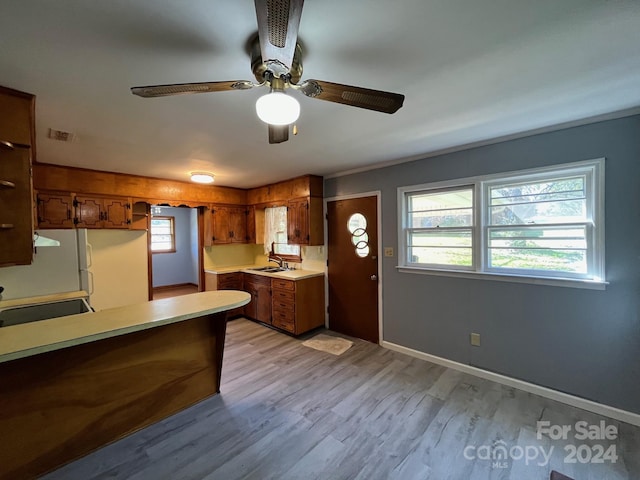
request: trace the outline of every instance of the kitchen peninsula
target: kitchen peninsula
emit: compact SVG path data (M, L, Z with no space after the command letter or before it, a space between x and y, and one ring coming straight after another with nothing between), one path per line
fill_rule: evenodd
M219 392L226 326L226 311L249 303L250 296L244 292L229 290L199 293L88 313L0 328L0 434L5 440L0 451L0 478L32 478L155 422Z

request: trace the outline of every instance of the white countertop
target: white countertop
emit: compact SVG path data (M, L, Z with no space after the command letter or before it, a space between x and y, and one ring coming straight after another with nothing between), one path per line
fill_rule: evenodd
M269 277L293 280L299 280L319 276L324 276L324 272L320 271L298 269L279 272L266 272L252 269L267 266L265 265L242 265L240 266L214 267L210 268L205 268L205 273L219 274L239 272L261 275Z
M249 303L250 297L249 293L233 290L219 290L192 294L102 310L97 312L73 315L0 328L0 362L3 362L103 339L113 337L232 309Z

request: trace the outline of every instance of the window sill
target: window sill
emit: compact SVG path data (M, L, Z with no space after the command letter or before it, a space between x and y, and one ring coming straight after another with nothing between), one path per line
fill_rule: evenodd
M485 272L463 271L456 271L432 269L402 266L396 266L397 270L402 273L406 273L430 275L487 280L540 285L544 285L597 290L605 290L609 282L586 280L549 277L534 277L515 275L498 274Z

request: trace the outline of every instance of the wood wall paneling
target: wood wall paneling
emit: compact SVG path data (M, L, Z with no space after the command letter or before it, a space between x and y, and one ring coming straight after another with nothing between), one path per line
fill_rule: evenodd
M227 312L221 313L33 356L0 364L0 434L4 440L0 453L0 479L33 478L181 410L219 391Z
M247 190L228 187L198 185L193 183L116 173L39 163L34 165L33 173L34 177L34 187L39 190L50 190L65 191L86 194L114 195L128 197L134 197L138 200L144 200L152 204L157 200L161 203L169 201L181 201L190 202L190 206L205 205L212 202L216 202L240 205L247 205Z

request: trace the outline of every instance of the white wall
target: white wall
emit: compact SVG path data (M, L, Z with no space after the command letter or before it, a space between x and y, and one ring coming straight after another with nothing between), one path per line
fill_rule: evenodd
M148 301L147 233L144 231L106 230L88 230L88 242L92 248L92 265L90 269L93 274L93 284L94 288L90 298L92 307L98 310Z
M42 230L38 232L47 237L60 241L61 245L57 247L38 247L32 265L18 266L0 268L0 285L6 289L1 297L5 300L74 291L80 290L78 270L76 230Z

